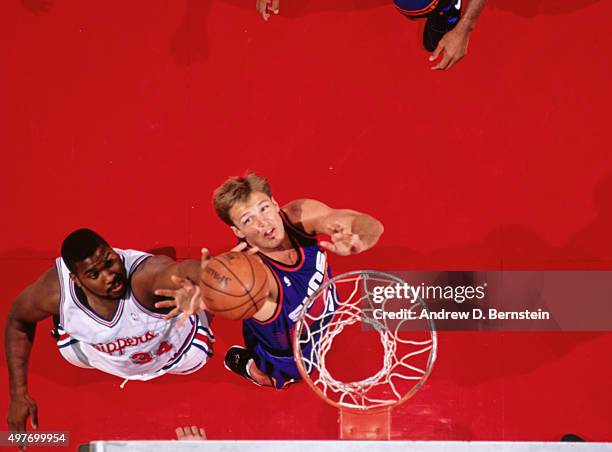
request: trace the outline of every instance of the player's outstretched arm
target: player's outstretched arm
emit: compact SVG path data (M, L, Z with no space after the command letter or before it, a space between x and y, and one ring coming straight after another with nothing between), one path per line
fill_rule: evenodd
M137 271L134 277L138 280L137 285L149 295L153 294L155 290L165 288L173 288L177 287L175 280L178 278L194 281L198 281L200 277L200 261L192 259L188 259L177 262L166 256L157 255L150 258L145 261Z
M177 262L166 256L157 255L149 258L140 265L132 276L132 288L138 299L150 309L173 308L166 316L167 320L184 312L188 315L193 314L184 303L179 305L172 300L158 301L160 297L171 297L187 284L193 287L198 288L191 282L197 282L200 277L200 261L190 259ZM190 291L187 295L194 296ZM184 296L176 299L183 300Z
M52 315L59 315L60 289L56 270L54 266L27 288L15 299L8 316L5 326L5 354L8 367L10 400L7 418L7 422L11 431L25 431L27 419L31 417L31 424L34 429L38 429L38 410L36 402L28 395L28 366L29 358L34 339L37 322Z
M430 61L435 61L443 51L442 59L431 69L435 70L448 70L467 54L468 45L470 34L475 26L479 16L488 0L470 0L468 6L462 16L456 27L442 37L437 47L429 58Z
M283 207L291 222L308 233L315 234L324 234L330 236L331 241L320 241L319 246L340 255L347 255L360 253L374 246L384 231L383 223L369 215L352 210L340 209L333 209L321 202L314 200L304 199L294 201Z

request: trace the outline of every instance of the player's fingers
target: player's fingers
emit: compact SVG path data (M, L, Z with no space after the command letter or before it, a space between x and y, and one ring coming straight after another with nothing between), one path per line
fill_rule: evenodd
M230 251L235 252L241 252L247 249L248 248L248 244L245 242L240 242L240 243L233 247Z
M439 43L438 45L432 54L430 55L429 60L429 61L433 61L437 59L443 49L443 45L442 47Z
M256 254L260 251L258 247L254 246L253 247L249 247L248 251L247 249L247 254L252 255Z
M258 0L256 4L256 8L257 10L261 15L263 19L267 21L269 16L267 12L267 0Z
M279 14L279 8L280 0L272 0L272 2L271 9L274 14Z
M442 59L438 64L433 67L432 66L432 70L444 70L448 64L450 57L445 53L444 57Z
M155 308L160 309L174 308L176 306L176 302L173 300L165 300L163 301L157 302L154 304Z
M199 435L202 439L206 439L206 434L204 429L202 428L200 428L199 431Z
M319 246L324 249L332 252L337 253L338 249L338 247L333 243L326 241L321 241L320 243L319 241Z
M446 70L448 70L456 64L461 58L462 57L455 57L454 59L453 57L446 68Z
M176 292L175 290L167 289L156 289L153 293L157 296L168 297L174 299ZM174 301L172 300L165 300L157 303L156 302L156 307L170 307L174 305ZM163 306L162 303L167 303ZM171 304L166 304L169 303Z
M209 262L210 258L210 253L208 249L206 248L202 248L201 251L201 269L203 270Z
M190 427L191 431L190 433L194 436L197 436L198 434L198 427L196 426L192 426Z
M355 254L359 253L364 250L363 249L364 247L360 237L356 234L353 234L353 235L350 241L350 249L351 253Z
M166 320L170 320L176 317L176 316L180 314L181 310L177 307L175 307L175 308L165 315L164 318Z
M173 282L178 285L184 287L189 287L193 285L193 284L190 279L180 277L176 275L172 275L171 278L172 282Z
M184 313L184 315L178 319L177 324L177 328L180 328L184 326L186 322L190 319L191 315L191 314Z
M351 232L347 231L341 231L334 233L332 236L332 238L344 241L350 241L355 234Z
M332 239L333 243L338 245L345 246L350 246L353 234L341 233L336 234L332 235Z
M184 436L183 428L181 427L177 427L175 430L176 435L179 440Z
M38 409L36 405L37 404L32 404L29 409L30 417L30 422L33 429L36 430L38 429Z
M167 317L170 319L177 317L182 311L181 310L178 306L177 306L169 312L166 316Z
M456 59L452 56L449 56L446 60L446 61L442 69L444 70L448 70L453 63L453 61Z
M336 222L331 225L331 229L332 233L346 233L346 226L338 222Z
M201 297L200 296L201 291L199 287L200 286L195 286L195 288L194 292L189 301L189 305L190 309L192 312L196 312L200 302Z

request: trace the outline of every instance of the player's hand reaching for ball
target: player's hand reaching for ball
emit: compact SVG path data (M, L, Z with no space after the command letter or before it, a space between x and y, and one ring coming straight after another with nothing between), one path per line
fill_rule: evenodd
M173 275L171 278L172 282L180 287L177 289L158 289L154 291L155 295L169 298L170 299L155 303L155 308L173 308L170 312L164 316L166 320L172 319L182 313L185 315L178 321L179 327L192 315L204 309L204 305L201 298L201 288L188 279Z
M256 8L257 12L261 15L263 19L267 21L270 17L270 13L274 13L275 15L279 14L279 4L280 0L256 0Z
M178 324L179 327L183 325L191 315L206 310L206 305L201 295L201 290L200 286L189 279L173 275L171 281L179 287L176 289L158 289L154 291L155 295L169 298L166 300L155 303L155 308L173 308L167 315L166 313L165 319L169 320L182 313L185 315L179 319ZM248 247L247 243L242 242L230 250L236 252L245 252L248 254L254 254L259 251L257 247ZM201 251L200 269L203 273L211 258L208 249L204 248Z
M323 241L319 242L320 247L339 255L345 256L359 253L367 249L367 247L359 235L351 231L350 228L339 223L335 223L330 226L329 234L332 241Z
M155 308L173 308L167 315L166 313L165 319L169 320L182 313L185 315L179 320L178 325L180 326L192 315L205 309L205 305L201 296L201 290L199 286L189 279L173 275L171 281L179 287L176 289L158 289L154 291L155 295L169 298L170 299L155 303ZM200 265L202 270L204 269L210 259L210 255L208 249L204 248L200 251L202 252Z

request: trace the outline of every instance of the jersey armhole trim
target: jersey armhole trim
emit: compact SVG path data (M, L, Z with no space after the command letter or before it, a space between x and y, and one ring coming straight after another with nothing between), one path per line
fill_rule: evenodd
M304 231L299 228L290 221L287 214L284 210L280 209L281 219L282 217L284 223L293 231L304 237L308 238L309 239L316 239L317 234L312 234Z

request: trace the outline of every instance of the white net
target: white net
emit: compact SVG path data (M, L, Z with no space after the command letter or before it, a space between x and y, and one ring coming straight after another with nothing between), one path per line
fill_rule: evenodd
M420 314L427 309L422 300L399 300L394 296L384 296L394 291L386 289L406 282L390 274L373 271L357 271L340 275L325 283L306 301L306 308L297 322L294 343L295 357L303 377L317 393L329 403L337 407L364 410L396 405L410 398L423 384L431 371L435 360L437 343L433 322ZM354 368L365 361L373 361L379 370L365 377L349 381L334 376L331 371L333 359L341 362L344 367ZM342 333L350 334L347 344L350 349L362 349L362 353L352 360L334 345ZM378 335L380 344L375 351L367 349L364 344L373 335ZM323 308L313 309L315 305Z

